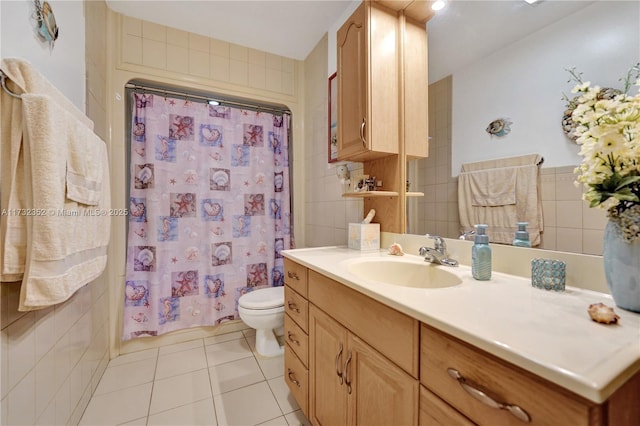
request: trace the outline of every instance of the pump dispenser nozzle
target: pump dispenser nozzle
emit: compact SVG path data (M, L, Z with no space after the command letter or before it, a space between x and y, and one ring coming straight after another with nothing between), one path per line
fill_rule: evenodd
M529 222L517 222L518 229L515 234L515 237L513 241L513 246L527 247L531 247L531 244L528 231L525 229Z

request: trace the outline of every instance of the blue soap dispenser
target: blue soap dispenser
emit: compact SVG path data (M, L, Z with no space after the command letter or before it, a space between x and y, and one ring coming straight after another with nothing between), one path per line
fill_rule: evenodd
M489 238L486 232L488 225L484 224L479 224L474 226L477 231L474 240L474 244L472 247L472 275L477 280L485 281L491 279L491 248L489 245Z
M526 228L529 222L517 222L518 229L515 234L515 237L512 243L514 246L525 247L531 247L531 244L529 234Z

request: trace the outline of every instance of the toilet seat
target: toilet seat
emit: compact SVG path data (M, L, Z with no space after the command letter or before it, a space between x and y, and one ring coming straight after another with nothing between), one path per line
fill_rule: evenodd
M279 286L277 287L272 287L255 290L245 294L238 299L238 306L247 309L259 310L276 308L284 306L284 286Z

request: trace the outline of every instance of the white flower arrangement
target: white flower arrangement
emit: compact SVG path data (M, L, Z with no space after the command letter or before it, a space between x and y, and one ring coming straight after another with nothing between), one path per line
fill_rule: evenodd
M581 184L587 189L582 198L591 206L606 209L608 217L618 223L623 231L626 240L630 241L640 236L640 177L640 77L640 64L636 64L629 71L624 81L624 89L620 90L591 86L591 82L583 82L580 74L573 69L568 71L578 83L571 92L580 94L571 101L575 106L571 116L575 127L573 133L581 148L579 153L583 162L574 170L577 175L576 184ZM639 89L635 95L627 95L633 78Z

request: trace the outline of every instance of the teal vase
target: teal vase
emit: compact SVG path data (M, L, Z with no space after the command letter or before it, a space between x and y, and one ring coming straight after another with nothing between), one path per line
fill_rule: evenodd
M617 223L610 220L606 226L604 236L603 256L606 281L609 289L617 306L624 309L640 313L640 238L636 238L632 241L628 242L623 238L621 229Z

